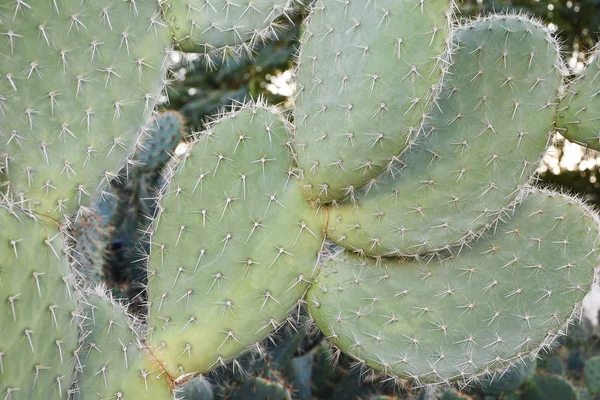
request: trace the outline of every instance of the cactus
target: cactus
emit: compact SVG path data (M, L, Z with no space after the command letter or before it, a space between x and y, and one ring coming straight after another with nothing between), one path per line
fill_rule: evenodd
M73 276L64 254L60 236L53 223L29 213L24 213L9 205L0 203L0 287L1 291L0 316L0 395L7 399L66 398L75 372L72 364L78 364L78 319L79 311Z
M0 395L11 400L44 396L118 399L177 396L189 382L226 363L255 348L306 302L312 318L327 339L363 367L417 384L449 384L499 376L548 348L574 318L598 262L598 217L577 199L527 186L554 120L569 117L576 104L558 106L563 66L554 40L542 25L521 16L492 16L450 30L452 4L448 1L385 0L373 2L318 0L312 9L299 52L298 83L293 125L275 110L257 101L221 115L190 142L188 152L169 161L147 237L147 279L142 278L144 312L138 320L85 273L74 279L66 262L81 263L84 247L96 248L91 264L102 258L100 240L84 233L67 240L72 221L84 221L112 195L106 188L123 166L127 177L166 159L142 141L144 133L155 128L179 132L180 119L170 113L151 121L151 113L163 85L170 41L184 50L203 49L205 61L249 50L277 26L277 13L287 13L289 4L264 0L245 4L170 0L160 3L19 0L0 5L0 52L0 86L1 222ZM267 364L263 374L229 388L231 397L291 398L293 389ZM538 374L524 396L539 398L548 388L572 398L568 384ZM309 357L291 363L291 374L306 397ZM346 248L329 256L323 244L328 235ZM137 198L131 203L137 228ZM141 149L151 150L147 159L141 159ZM167 135L170 148L178 135Z
M321 245L322 222L314 214L296 182L297 171L290 167L288 126L272 111L255 104L224 118L199 137L190 153L186 154L161 195L160 212L154 222L151 244L149 290L152 306L148 318L152 346L157 347L163 342L169 352L160 351L170 373L206 372L243 352L247 347L263 340L271 330L285 321L288 313L305 291L316 266L317 253Z
M174 0L163 0L161 5L165 11L165 18L170 25L177 45L184 51L202 53L206 58L205 62L210 66L214 62L210 59L217 53L217 59L231 51L235 57L240 48L250 52L254 45L275 35L278 29L277 19L292 11L293 0L248 0L235 3L229 0L194 0L190 1Z
M586 364L584 372L585 372L585 378L588 385L589 390L590 394L595 395L600 394L600 356L597 356L590 359Z
M578 400L579 396L573 385L568 381L558 376L541 374L534 377L531 387L524 393L523 398L525 400Z
M71 255L75 258L77 272L83 274L87 283L104 283L119 290L115 293L124 292L126 298L133 301L141 295L139 286L145 283L145 269L139 272L135 261L139 256L139 251L131 251L141 239L140 231L148 227L147 217L154 214L155 210L156 189L159 185L160 174L164 165L172 156L172 152L185 135L182 130L183 119L177 112L164 112L155 116L149 126L143 130L143 135L129 164L120 171L118 178L112 179L104 197L95 200L93 207L94 212L77 219L73 225L70 234L75 244ZM129 252L120 251L124 245Z
M202 375L198 377L194 378L177 390L176 394L184 400L210 400L214 399L214 395L213 390L211 386Z
M0 7L0 17L3 32L8 32L0 42L0 71L4 78L0 82L0 106L2 117L0 154L5 163L1 180L10 189L10 196L32 211L58 219L87 204L114 177L135 146L138 133L145 126L163 86L169 43L169 32L152 3L120 2L37 1L30 2L4 2Z
M535 170L546 147L554 116L554 104L561 78L559 51L556 43L542 27L523 18L489 18L466 26L455 34L452 46L456 48L445 82L421 135L377 181L345 203L331 210L328 237L345 247L375 256L425 254L451 247L459 247L470 241L495 220L501 219L508 205ZM537 118L530 118L534 111Z
M600 99L600 48L596 48L592 56L590 57L589 64L581 76L570 85L566 89L565 97L560 105L557 122L557 127L560 133L568 139L580 143L587 145L596 150L600 149Z
M92 213L78 218L72 227L70 235L72 239L72 249L70 253L78 273L82 276L85 281L92 283L106 282L111 279L106 274L104 269L105 259L107 252L107 246L111 235L107 215Z
M233 400L269 399L276 400L291 400L292 397L288 389L285 388L281 383L267 379L261 378L254 378L247 381L239 387L234 389L229 393L227 398Z
M359 2L317 2L306 26L299 54L297 77L298 92L294 112L296 124L295 141L299 167L305 171L305 188L312 198L325 202L351 195L363 185L380 174L395 155L401 151L423 122L433 94L432 87L438 83L445 61L443 55L449 29L450 1L435 0L418 4L407 1L383 1L375 7L364 6Z
M423 383L440 382L463 376L473 377L497 368L497 364L515 363L527 355L534 355L547 346L571 318L572 306L581 301L591 282L596 259L590 256L596 251L598 227L592 212L585 212L575 200L563 196L534 191L526 196L510 218L496 227L493 234L479 239L457 257L436 262L430 258L419 261L361 259L349 253L336 254L326 265L308 294L311 313L319 327L335 344L367 365L384 373L408 377ZM571 229L578 220L578 231Z
M150 392L158 398L169 399L170 388L157 378L162 373L147 355L142 340L138 335L134 322L130 320L124 307L108 298L103 287L99 286L93 289L88 290L83 302L85 317L81 325L81 336L83 343L81 350L85 361L83 365L79 368L76 385L76 390L82 400L108 398L118 399L143 398Z
M182 140L185 136L182 130L183 122L183 118L179 113L171 111L159 113L153 120L151 124L144 133L146 136L141 138L133 158L133 162L138 172L143 172L147 173L157 171L167 162L172 158L171 153Z
M502 372L500 377L492 375L484 378L476 384L476 391L488 395L501 395L502 393L513 392L519 388L523 383L531 379L535 370L536 364L535 360L527 362L515 364L507 370Z

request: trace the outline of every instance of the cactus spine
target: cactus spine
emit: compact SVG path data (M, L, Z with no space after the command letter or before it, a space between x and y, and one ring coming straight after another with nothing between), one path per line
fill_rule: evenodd
M104 187L124 165L135 163L133 152L141 133L151 127L150 115L163 83L171 35L182 50L204 49L208 64L215 53L239 55L276 26L276 14L288 12L288 2L259 1L242 4L169 0L161 4L105 1L89 2L21 0L0 5L0 93L1 215L0 292L3 302L0 311L0 395L15 400L48 393L63 400L71 391L84 398L136 398L152 392L166 399L188 381L254 348L302 304L305 293L316 325L342 350L377 371L426 383L469 382L487 372L504 371L524 357L536 355L562 333L591 283L597 259L598 222L595 215L575 199L525 186L552 127L561 80L561 62L554 42L543 26L519 16L490 17L450 31L451 2L402 0L372 2L317 0L300 49L295 127L261 104L250 104L219 118L197 137L169 172L149 234L147 315L138 322L103 291L80 279L75 286L60 245L53 242L68 230L70 213L82 218L91 211L88 201L96 194L109 195ZM247 383L254 390L288 399L286 385L261 377ZM350 251L319 264L319 254L326 232ZM594 131L596 115L585 110L588 121L577 125ZM39 318L22 319L24 304ZM29 352L33 355L24 362L12 357ZM342 29L332 26L337 17L342 18ZM573 102L560 111L579 109ZM421 259L397 258L409 254Z

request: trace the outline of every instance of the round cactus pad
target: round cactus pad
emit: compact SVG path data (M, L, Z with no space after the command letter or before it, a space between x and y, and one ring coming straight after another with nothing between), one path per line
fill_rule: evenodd
M595 216L576 200L561 195L535 191L528 195L519 206L490 232L462 250L457 256L433 257L417 261L397 259L362 259L346 251L335 255L324 265L307 295L311 314L318 326L335 345L365 364L384 373L413 379L421 383L437 383L452 380L470 380L486 372L506 369L513 363L548 347L563 330L572 317L575 305L581 302L592 282L593 270L598 264L599 226Z
M331 239L350 250L359 250L371 255L408 255L423 254L467 243L491 222L499 218L534 172L547 145L555 114L557 90L561 83L560 58L557 44L541 24L519 16L496 16L470 23L457 30L452 39L454 54L437 99L420 135L400 157L390 165L389 170L340 206L332 206L327 234Z
M323 221L306 199L296 181L297 170L290 167L288 126L273 112L255 104L223 118L200 137L180 162L161 198L162 211L156 222L151 247L149 290L151 305L149 316L149 342L156 357L165 362L167 370L174 375L193 372L203 373L235 357L262 340L283 322L305 292L316 269L317 256L322 242Z
M304 186L313 198L325 202L343 199L380 174L393 157L401 151L422 123L433 98L433 86L438 83L445 62L442 57L449 32L448 18L451 6L449 0L413 1L384 0L370 1L319 1L315 2L301 41L296 81L297 87L294 114L296 127L295 142L299 167L303 169L306 181Z
M587 145L596 150L600 150L600 48L597 47L596 50L590 58L589 64L581 75L567 90L564 98L560 105L557 121L558 131L568 139L580 143Z
M221 48L231 47L247 43L252 47L253 42L265 41L270 37L276 34L277 25L274 21L290 10L292 1L288 0L244 0L240 1L224 0L167 0L162 3L166 19L170 25L176 42L183 51L210 53Z

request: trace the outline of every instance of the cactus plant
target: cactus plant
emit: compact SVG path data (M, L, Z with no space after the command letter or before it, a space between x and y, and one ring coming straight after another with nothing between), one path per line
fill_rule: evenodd
M0 306L0 394L7 399L40 399L46 397L66 399L75 371L72 364L77 363L78 337L77 323L80 312L74 285L74 277L64 256L61 239L54 223L17 209L0 202L0 241L2 249L0 253L0 287L2 291L2 302Z
M305 188L312 198L327 202L352 194L371 179L376 178L406 145L424 122L426 114L446 61L443 56L449 31L451 4L445 0L436 0L418 5L409 1L383 2L375 7L365 7L359 2L316 2L301 41L297 74L298 93L296 97L294 116L296 122L295 147L298 154L298 166L304 170Z
M169 161L175 148L185 137L182 127L182 118L177 112L163 112L153 117L149 126L143 129L142 136L129 163L122 168L117 177L109 182L109 186L102 198L97 198L92 206L93 212L76 219L71 228L70 236L76 244L71 252L78 273L83 274L87 283L96 283L103 282L132 301L142 295L139 286L144 283L145 268L139 268L134 261L140 256L140 251L134 249L141 238L141 232L149 226L148 217L154 214L156 193L164 164ZM129 251L118 251L124 248Z
M600 97L600 48L596 48L590 59L589 64L584 72L566 88L565 99L559 110L558 116L557 127L563 136L573 141L585 144L596 150L600 149L600 115L599 111Z
M518 362L525 356L537 353L549 343L569 319L574 304L580 301L591 281L596 261L590 254L597 244L597 224L592 213L583 214L580 205L569 198L536 191L527 196L505 223L498 224L494 234L482 237L458 257L440 261L425 259L419 262L399 260L364 260L346 252L332 257L308 293L310 310L320 328L340 348L384 373L406 376L425 383L455 379L461 376L475 376L497 368L495 364ZM575 235L581 242L560 246L559 242ZM572 231L572 222L579 221L579 232ZM398 353L398 343L403 343L402 350Z
M185 384L210 371L255 348L307 301L313 321L334 345L374 371L423 384L466 382L499 373L550 347L574 318L598 263L598 216L575 198L526 186L553 127L561 91L562 65L555 41L541 24L521 16L492 16L452 28L451 1L384 0L377 2L318 0L313 6L301 40L297 76L300 87L292 122L258 101L218 116L206 130L195 135L186 153L169 162L148 236L146 313L138 320L100 286L69 276L67 254L77 261L68 239L55 248L52 240L68 233L73 212L77 220L95 211L94 194L108 195L106 185L122 167L136 163L134 149L153 122L150 113L163 86L171 33L174 47L203 50L208 63L217 51L223 56L249 49L277 25L275 14L287 12L289 4L265 1L242 4L169 0L161 3L18 0L0 5L0 62L1 204L3 239L0 256L1 298L0 395L12 400L45 394L62 399L70 393L82 398L141 398L151 392L162 399L178 395ZM279 398L291 398L290 388L277 379L259 375L233 388L232 397L254 391ZM328 257L323 243L329 236L347 249ZM26 310L36 310L38 318L22 319ZM25 362L13 356L32 352ZM542 374L535 385L545 386Z
M523 397L524 400L560 399L571 400L578 400L579 396L572 384L563 378L557 376L541 374L534 377L531 387L526 391Z
M596 395L600 394L600 356L595 356L588 361L585 367L585 378L588 384L589 390L592 395Z
M18 1L0 4L2 31L7 32L0 45L3 56L0 66L3 78L0 84L3 144L0 151L4 164L2 181L9 189L9 196L33 211L58 219L87 204L118 171L135 145L140 128L145 126L162 89L169 48L169 29L161 22L155 4L130 2L97 2L81 4L77 1L29 2Z
M555 113L552 105L556 103L557 91L561 78L561 68L557 44L543 29L520 18L504 19L480 20L457 32L451 45L457 49L452 56L452 62L434 108L424 123L422 135L395 161L391 162L389 171L331 212L328 233L331 239L350 249L359 249L369 255L415 255L460 246L472 240L490 223L501 218L507 207L536 168L547 143ZM536 113L537 119L529 118L532 112Z

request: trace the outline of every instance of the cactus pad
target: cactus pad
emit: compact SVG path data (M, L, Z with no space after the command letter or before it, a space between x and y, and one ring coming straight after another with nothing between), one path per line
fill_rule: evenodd
M582 301L592 282L593 270L598 263L598 224L594 216L576 200L557 194L535 191L527 195L511 217L507 217L489 235L480 238L457 256L438 259L434 256L419 261L383 259L361 259L347 252L336 255L324 266L307 295L311 314L319 327L334 344L367 365L384 373L412 378L419 382L428 383L467 379L497 370L505 370L513 363L550 345L571 318L575 306Z
M113 399L119 400L148 398L150 396L159 400L168 400L172 398L162 368L158 362L152 363L152 357L147 355L146 351L125 308L108 297L102 285L86 291L84 305L85 317L82 324L82 334L83 342L81 353L84 363L77 377L77 389L80 394L78 398L82 400Z
M407 255L422 254L466 243L494 219L501 218L505 209L534 172L546 147L554 118L557 89L561 83L560 58L557 44L542 25L519 16L502 16L478 20L459 29L454 36L453 45L456 49L442 90L419 138L384 175L373 181L355 197L338 207L332 207L327 236L344 247L372 255Z
M217 122L196 141L190 151L180 162L168 186L164 189L159 207L162 211L155 221L155 233L152 238L148 289L151 305L149 316L149 342L158 358L166 362L166 369L173 375L194 372L203 373L239 355L251 346L261 341L275 328L282 323L304 293L316 268L317 255L322 242L323 223L300 190L288 151L288 128L278 115L258 105L251 105Z
M139 171L148 172L154 172L158 170L171 159L172 155L171 153L184 137L182 126L183 124L183 119L181 115L174 111L167 111L159 114L155 117L144 132L146 136L141 138L133 158L134 164Z
M595 356L588 360L585 366L584 372L586 381L588 385L589 392L593 395L600 395L600 356Z
M596 48L596 50L590 58L590 62L579 79L576 80L568 89L564 99L560 106L557 122L560 133L568 139L572 141L588 145L593 149L600 150L600 48Z
M572 383L560 376L548 374L539 374L534 377L533 380L527 390L522 397L523 400L579 400L579 395Z
M162 4L165 14L165 18L169 23L176 42L183 51L201 53L209 55L215 50L227 48L231 51L233 46L248 42L252 48L253 41L264 41L275 33L277 26L275 19L290 11L292 0L244 0L240 1L222 0L163 0Z
M14 400L39 399L67 399L75 369L78 341L77 300L70 268L64 255L60 235L54 224L48 224L0 203L0 398Z
M319 198L323 202L344 198L381 173L392 158L404 148L412 134L420 128L433 97L432 88L438 82L445 62L442 58L449 30L448 23L450 4L449 0L413 1L388 0L373 2L352 1L330 2L319 0L314 4L312 13L301 42L297 79L298 93L295 105L296 136L295 143L299 165L304 171L307 189L313 199Z
M165 24L161 22L157 5L151 2L99 0L82 2L78 0L52 1L33 0L4 2L0 5L0 82L0 157L5 164L3 182L9 181L14 201L28 200L27 206L36 212L57 218L88 202L108 178L114 177L122 164L122 160L132 152L139 132L149 118L162 87L170 36Z

